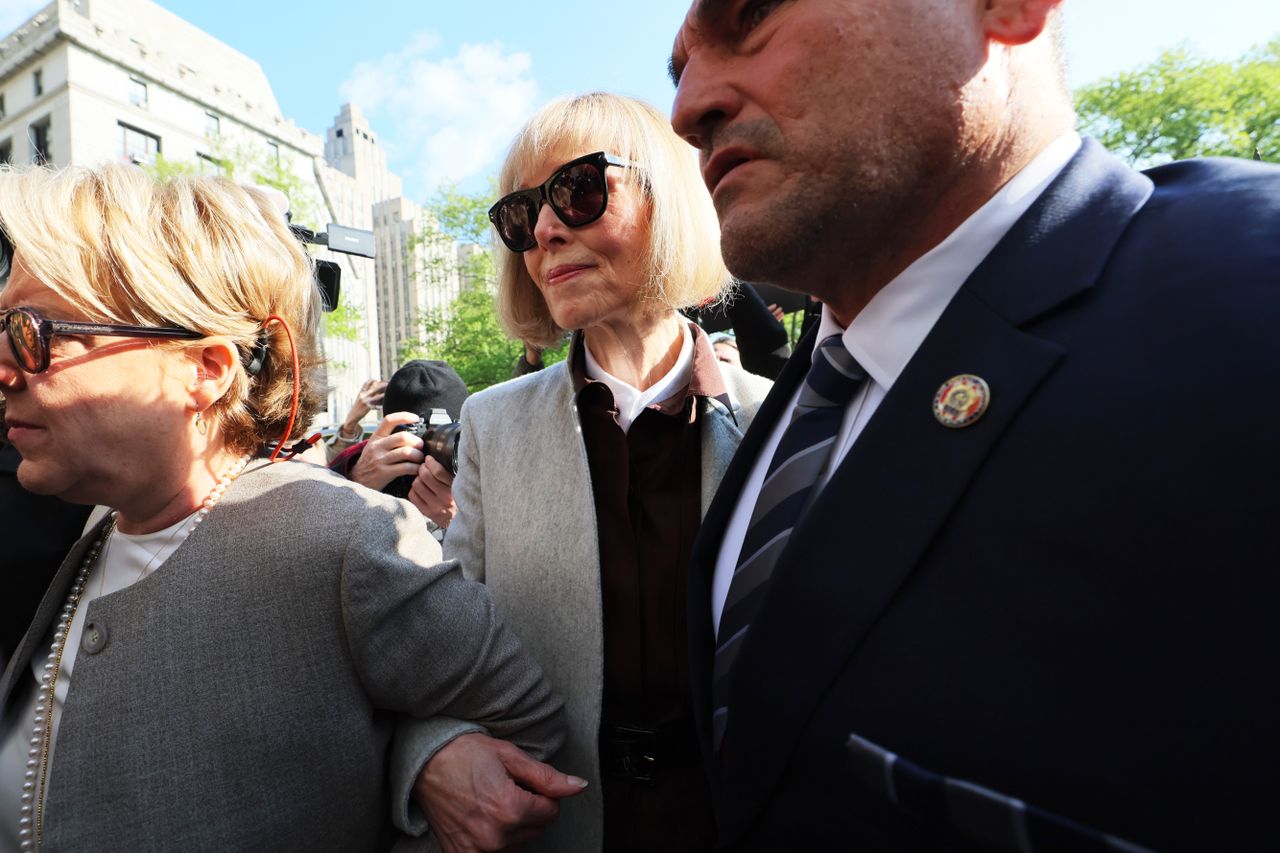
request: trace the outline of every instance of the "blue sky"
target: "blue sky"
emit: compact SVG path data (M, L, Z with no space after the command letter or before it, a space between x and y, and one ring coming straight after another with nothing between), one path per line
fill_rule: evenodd
M552 0L548 2L408 0L290 3L268 0L159 0L161 5L260 62L272 84L283 112L302 126L322 134L346 99L361 102L411 197L423 201L446 176L477 187L494 168L513 132L535 108L556 95L590 89L616 90L642 97L668 112L673 93L664 64L689 0ZM1151 61L1161 49L1186 42L1212 56L1231 57L1280 34L1280 3L1275 0L1215 0L1211 3L1171 0L1065 0L1072 84L1079 84ZM0 31L5 33L43 5L39 0L0 0Z

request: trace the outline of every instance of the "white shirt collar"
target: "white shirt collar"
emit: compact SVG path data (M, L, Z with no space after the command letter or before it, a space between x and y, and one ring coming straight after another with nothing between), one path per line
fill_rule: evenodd
M612 392L617 413L616 419L625 434L632 422L648 405L665 400L690 381L692 370L694 347L693 335L688 323L681 318L680 324L683 334L680 352L674 365L666 374L649 388L642 391L606 372L594 358L584 336L585 373L589 379L604 383Z
M843 330L827 308L823 308L817 341L842 332L845 346L878 385L889 390L961 286L1010 229L1058 175L1081 146L1081 137L1073 130L1053 141L954 231L883 287L854 319L848 328Z

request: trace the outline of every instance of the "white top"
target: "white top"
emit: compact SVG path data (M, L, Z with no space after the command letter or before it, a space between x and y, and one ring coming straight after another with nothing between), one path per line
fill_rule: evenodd
M616 420L624 433L628 432L631 424L647 406L665 400L690 381L692 369L694 346L693 334L687 323L682 320L681 325L683 335L680 352L674 365L666 374L649 388L643 391L606 372L594 358L584 336L585 372L589 379L604 383L612 392L617 413Z
M841 333L844 345L868 374L869 379L849 403L828 465L821 478L819 489L848 452L879 405L964 282L1074 156L1082 141L1074 130L1056 139L938 245L923 255L881 289L844 330L824 305L816 342ZM768 466L789 422L802 386L798 387L757 457L726 528L716 563L711 596L713 625L718 629L723 607L754 506Z
M49 757L49 776L52 777L53 759L63 706L67 697L90 601L128 587L155 571L175 552L194 528L194 513L169 527L150 534L130 535L116 530L110 537L89 576L66 641L55 689ZM40 695L39 680L53 640L53 627L36 650L31 662L31 672L37 687L23 705L14 707L5 717L0 745L0 853L17 852L20 848L18 835L22 788L32 733L35 709Z

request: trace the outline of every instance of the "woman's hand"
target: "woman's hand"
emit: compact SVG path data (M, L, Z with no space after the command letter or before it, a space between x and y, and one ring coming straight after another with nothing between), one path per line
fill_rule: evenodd
M458 510L452 496L452 484L455 476L445 469L435 458L427 456L419 467L407 498L423 515L445 530Z
M486 851L502 850L531 841L559 817L559 799L579 793L586 785L586 781L562 773L528 756L514 744L476 733L460 735L437 752L424 766L414 787L414 799L418 803L446 853L481 850Z
M387 382L370 378L364 382L340 428L339 435L345 438L353 436L358 440L360 433L360 422L369 411L382 405Z
M391 432L396 426L414 423L419 418L412 412L396 412L384 417L362 451L358 460L351 469L350 479L372 489L380 491L399 476L414 476L424 458L422 439L409 432Z

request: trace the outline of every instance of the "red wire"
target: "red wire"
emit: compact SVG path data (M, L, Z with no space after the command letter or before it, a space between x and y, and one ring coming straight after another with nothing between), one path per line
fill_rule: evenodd
M280 323L284 329L290 344L293 370L292 383L292 395L290 412L284 434L269 458L269 462L276 462L279 455L290 435L297 415L300 392L299 384L300 364L291 330L285 320L277 315L273 314L268 316L263 326L264 329L274 322Z

